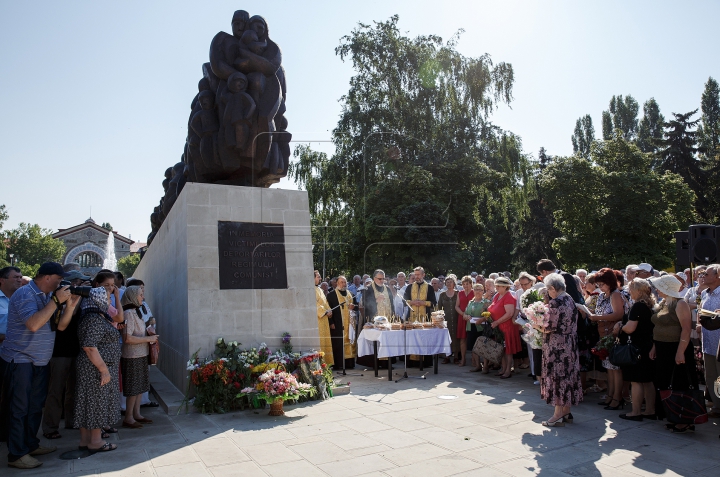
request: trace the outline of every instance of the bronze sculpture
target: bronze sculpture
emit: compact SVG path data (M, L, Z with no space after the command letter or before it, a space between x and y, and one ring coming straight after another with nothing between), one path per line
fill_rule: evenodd
M151 216L152 231L148 238L149 245L178 197L186 181L257 187L268 187L286 176L289 162L291 134L286 130L288 123L285 114L286 83L280 48L269 37L267 22L259 15L251 16L244 9L234 12L231 24L233 33L218 32L210 44L209 61L202 66L203 76L198 85L198 92L191 104L187 137L181 161L166 170L164 183L165 195Z

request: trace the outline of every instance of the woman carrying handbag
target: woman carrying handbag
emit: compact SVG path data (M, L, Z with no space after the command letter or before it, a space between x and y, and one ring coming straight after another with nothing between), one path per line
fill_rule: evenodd
M630 295L634 303L622 325L619 337L620 344L615 347L613 352L624 346L627 354L635 363L620 364L624 381L631 382L632 402L632 409L630 413L620 414L619 418L635 421L646 419L657 420L655 409L655 391L653 383L654 369L654 364L649 358L649 354L653 346L653 335L652 310L655 305L651 287L647 279L635 278L628 286ZM645 412L641 410L645 400Z

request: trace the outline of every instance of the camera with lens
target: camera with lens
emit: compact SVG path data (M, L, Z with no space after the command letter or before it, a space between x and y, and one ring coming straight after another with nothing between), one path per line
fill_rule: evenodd
M93 287L87 286L74 286L68 281L63 280L60 284L58 288L59 289L63 287L68 286L68 290L71 294L80 296L84 298L88 298Z

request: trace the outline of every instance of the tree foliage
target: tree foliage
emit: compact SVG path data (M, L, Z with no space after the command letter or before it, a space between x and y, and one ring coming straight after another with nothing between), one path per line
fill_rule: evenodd
M701 124L697 130L699 148L706 157L715 158L720 152L720 87L715 79L710 77L705 85L705 88L701 98L701 108L702 114L700 120Z
M134 273L140 262L140 253L131 253L131 254L121 258L117 262L117 267L120 272L127 278L132 277Z
M596 143L592 148L589 161L577 156L557 158L544 170L539 179L541 191L554 215L555 224L561 235L552 243L561 261L570 268L586 267L590 269L642 261L651 263L658 268L665 268L672 263L675 254L672 232L685 229L695 217L693 204L695 197L678 174L653 170L651 156L642 152L635 144L625 139L623 131L618 131L613 139Z
M643 117L640 121L638 129L637 144L641 151L647 153L656 153L658 149L658 145L663 138L663 127L665 122L665 118L660 112L660 108L654 98L651 98L643 104Z
M101 226L103 228L109 231L113 231L113 228L111 224L107 222L103 222Z
M612 131L616 129L621 130L625 139L629 141L634 140L637 135L638 129L638 112L640 108L637 101L632 96L628 95L624 98L621 94L611 98L607 116L603 111L603 139L608 140L612 135ZM612 122L612 130L606 130L605 119L608 115Z
M351 62L355 71L348 93L341 98L342 114L333 133L335 152L330 158L303 145L296 148L290 175L297 183L308 190L314 233L316 263L321 262L322 243L332 242L337 260L328 270L369 270L380 265L389 269L405 269L414 263L424 265L431 273L450 270L464 271L478 263L479 245L473 241L485 234L488 224L509 226L510 210L525 212L529 167L518 137L491 124L488 117L500 102L511 102L514 77L512 66L503 62L495 64L487 54L476 58L463 57L455 48L461 31L447 42L433 35L408 38L398 30L398 16L393 16L387 21L369 25L361 24L342 40L335 53L343 60ZM500 263L509 264L510 256L508 249Z
M9 261L5 259L8 258L7 255L5 240L3 238L3 228L5 223L9 217L6 208L5 204L0 204L0 268L10 265Z
M5 231L3 234L7 247L7 254L14 254L14 260L17 266L27 275L32 276L39 266L43 263L49 261L60 261L66 250L64 243L61 241L52 237L52 231L48 229L43 229L39 225L35 224L20 223L16 229Z
M590 115L585 115L585 116L577 120L574 133L571 139L573 146L573 152L578 155L585 158L589 157L591 144L595 139L595 131L592 123L592 119Z
M683 114L672 113L674 118L665 124L664 140L659 141L660 148L658 154L661 170L675 173L681 176L687 185L696 195L696 207L701 217L706 218L709 214L707 208L708 202L703 190L706 183L705 173L702 169L700 160L697 156L697 132L690 129L697 126L700 120L690 120L691 117L697 113L697 109Z

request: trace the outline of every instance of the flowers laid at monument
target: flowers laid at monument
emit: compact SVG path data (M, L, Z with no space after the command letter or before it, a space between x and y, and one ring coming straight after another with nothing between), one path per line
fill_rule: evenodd
M227 342L220 337L215 344L214 356L203 359L198 356L198 352L194 353L187 365L189 383L185 402L192 405L202 413L223 413L238 409L265 407L265 402L272 403L279 399L284 400L302 401L317 396L322 400L332 396L332 388L336 385L331 370L324 361L324 353L320 352L297 353L292 351L291 336L287 332L283 336L283 348L272 352L264 342L259 348L241 349L241 344L236 341Z
M277 368L266 371L257 378L257 383L252 387L248 387L242 390L237 396L239 399L248 395L253 395L271 405L270 415L284 415L282 407L285 400L296 400L303 396L313 396L317 391L311 384L303 383L299 383L294 375L282 370L279 366Z

